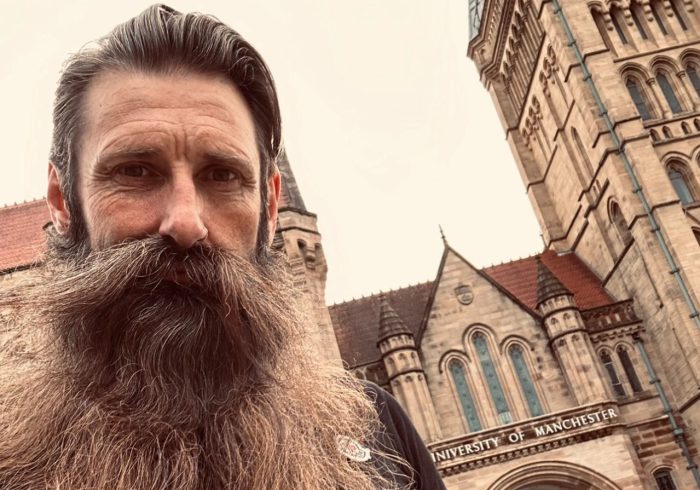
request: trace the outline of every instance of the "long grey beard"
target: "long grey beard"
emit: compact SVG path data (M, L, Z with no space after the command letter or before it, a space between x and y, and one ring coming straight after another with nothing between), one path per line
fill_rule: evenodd
M0 308L15 313L14 345L30 337L30 351L0 365L19 374L0 379L5 396L0 404L0 488L25 489L55 488L154 489L260 489L379 488L391 487L372 470L347 461L337 450L337 435L349 435L370 444L377 425L376 412L359 385L344 373L316 364L298 342L304 331L291 290L279 265L255 263L220 250L200 246L182 255L157 238L147 238L91 253L83 260L48 259L43 280L4 296Z

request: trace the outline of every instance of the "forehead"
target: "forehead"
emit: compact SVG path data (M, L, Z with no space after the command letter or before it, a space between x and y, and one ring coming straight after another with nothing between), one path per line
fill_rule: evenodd
M255 125L247 103L237 87L223 77L187 71L163 74L126 71L107 71L96 78L89 87L85 98L81 146L98 145L92 150L99 151L99 146L110 140L128 137L132 138L147 135L153 129L194 127L200 133L224 144L229 143L247 147L240 149L253 153L247 156L257 159L257 148L255 144Z

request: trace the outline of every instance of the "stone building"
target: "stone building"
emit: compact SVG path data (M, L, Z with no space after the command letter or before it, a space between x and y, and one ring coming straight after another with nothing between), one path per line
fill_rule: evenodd
M700 207L700 6L696 0L470 0L468 53L496 107L546 242L542 254L482 269L473 266L446 242L439 267L432 281L327 307L324 298L326 265L315 215L307 210L286 159L282 161L283 199L274 247L285 251L298 287L306 292L316 316L316 330L309 335L318 351L334 362L340 359L358 376L388 388L405 408L426 441L449 489L487 490L678 489L700 488L698 469L700 431ZM43 201L0 209L0 219L5 233L0 244L0 279L9 280L29 267L43 244L42 226L49 220Z

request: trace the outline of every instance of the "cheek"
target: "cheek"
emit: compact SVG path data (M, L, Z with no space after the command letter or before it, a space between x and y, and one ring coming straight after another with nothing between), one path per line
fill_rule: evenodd
M135 198L116 193L93 196L88 202L85 214L88 230L92 244L99 247L107 246L129 238L145 237L158 231L159 203L163 201L155 198L146 199L142 198Z
M209 208L210 212L205 217L204 223L208 230L208 238L212 245L218 246L241 253L247 253L254 249L256 243L260 214L259 206L239 206L229 208Z

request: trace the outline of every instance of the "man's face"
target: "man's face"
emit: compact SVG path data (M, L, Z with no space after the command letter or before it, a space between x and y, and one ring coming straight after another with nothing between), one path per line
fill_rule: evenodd
M221 78L189 72L163 75L127 72L106 72L92 83L86 97L84 122L79 143L79 170L78 191L92 249L101 249L126 239L157 235L169 238L183 249L202 243L220 247L246 257L253 257L259 226L268 226L272 237L276 218L279 177L278 172L262 185L268 185L267 222L261 224L260 162L253 119L244 98L231 83ZM54 203L58 181L55 170L50 169L49 200L55 223L61 220L61 203Z

